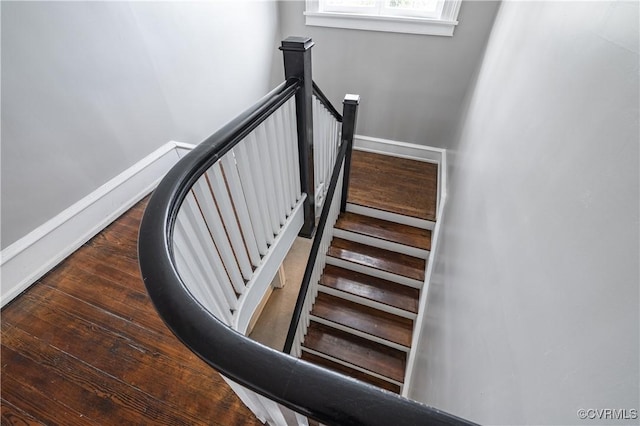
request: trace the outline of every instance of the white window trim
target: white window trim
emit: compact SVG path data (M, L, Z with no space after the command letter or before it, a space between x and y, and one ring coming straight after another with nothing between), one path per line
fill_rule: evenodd
M319 0L306 0L306 11L304 12L306 25L364 30L443 36L453 36L454 30L458 23L457 18L462 0L445 0L442 14L440 19L397 16L379 16L351 13L325 12L319 10Z

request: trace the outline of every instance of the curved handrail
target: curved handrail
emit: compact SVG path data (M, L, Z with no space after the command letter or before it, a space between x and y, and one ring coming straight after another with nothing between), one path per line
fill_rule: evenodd
M266 397L298 412L327 424L358 424L377 425L400 424L470 424L462 419L345 376L314 365L267 347L244 336L223 323L202 306L189 292L177 272L173 255L172 234L179 208L189 190L201 174L299 89L300 81L293 79L280 85L248 110L201 143L170 170L154 192L148 204L141 224L138 247L141 273L148 292L160 316L176 336L198 356L226 377Z

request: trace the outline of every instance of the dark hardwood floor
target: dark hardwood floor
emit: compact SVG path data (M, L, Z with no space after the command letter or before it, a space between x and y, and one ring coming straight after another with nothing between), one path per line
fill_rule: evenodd
M1 313L1 425L82 425L93 424L116 425L126 424L217 425L262 425L241 402L217 373L183 346L164 325L151 304L138 271L137 254L137 231L146 200L130 210L3 309Z
M124 425L256 425L261 424L242 403L219 375L193 354L172 335L155 312L139 274L137 255L138 226L146 204L143 200L46 275L1 311L1 380L0 397L2 425ZM350 202L430 220L434 219L437 168L430 164L355 151L349 193ZM306 345L321 353L362 366L397 381L403 380L405 357L403 352L312 322ZM418 291L354 272L336 278L329 269L323 277L323 285L412 312L416 312ZM372 219L355 221L350 216L342 218L341 225L360 233L425 249L430 247L430 233ZM393 332L392 340L404 345L410 345L409 324L392 317L355 324L342 317L329 316L319 304L316 314L368 333L375 331L370 326L383 323ZM385 253L372 266L420 279L425 261L396 253ZM368 263L379 258L384 250L368 248L363 253L353 254L353 243L335 239L331 248L352 261ZM397 385L324 359L320 364L396 392L400 390ZM356 309L358 315L369 318L371 309L357 309L347 302L344 309ZM372 345L379 356L371 357ZM318 356L304 353L311 360Z
M353 150L352 167L350 177L348 199L350 203L361 205L427 220L435 221L437 189L437 164Z

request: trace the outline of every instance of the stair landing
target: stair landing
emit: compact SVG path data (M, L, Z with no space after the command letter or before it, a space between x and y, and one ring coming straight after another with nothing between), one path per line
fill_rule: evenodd
M354 150L352 156L352 163L348 196L348 202L359 205L430 221L435 221L436 215L437 182L438 170L437 164Z

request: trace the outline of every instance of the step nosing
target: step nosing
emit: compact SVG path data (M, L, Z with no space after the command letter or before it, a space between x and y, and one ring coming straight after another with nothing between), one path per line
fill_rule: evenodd
M328 290L339 293L339 297L348 299L351 297L357 299L357 303L365 304L370 303L415 315L418 311L419 298L420 290L407 285L328 263L325 267L318 283Z
M302 350L307 350L325 357L330 360L335 360L345 364L354 368L370 374L378 376L394 383L402 384L403 382L394 377L375 370L371 368L357 364L352 360L342 358L331 353L308 346L302 345Z
M373 206L362 203L355 202L351 200L347 199L347 203L366 208L383 212L390 213L395 215L402 216L409 218L422 220L436 223L436 217L432 218L422 217L417 215L413 215L402 212L397 212L393 210L389 209L382 208L379 206Z
M425 276L423 271L419 276L408 275L396 272L391 270L370 265L364 262L360 262L350 259L346 259L341 256L337 256L327 252L327 257L329 257L358 265L364 266L370 268L388 273L394 275L418 281L424 281Z
M366 300L379 305L394 308L406 312L409 314L418 314L417 309L413 310L407 309L399 304L391 303L384 301L380 298L368 297L358 293L334 287L326 283L322 279L319 281L319 285L325 288L330 289L343 294L352 296L359 299ZM320 290L322 293L322 287Z
M301 358L306 361L314 364L359 380L390 391L396 393L400 393L402 384L391 379L381 376L374 372L362 369L356 366L330 358L326 356L315 353L307 349L302 351Z
M314 355L322 357L330 361L338 363L369 375L380 379L392 384L399 386L403 386L403 381L398 380L396 379L380 373L376 371L356 364L347 360L342 359L315 349L303 345L302 350Z
M312 350L372 371L376 371L381 374L394 380L403 380L407 365L407 352L390 347L324 324L311 320L304 342L302 346Z
M430 251L430 248L428 247L415 244L409 244L405 242L401 242L395 239L385 238L375 234L362 232L357 231L343 227L335 226L335 228L345 232L351 233L372 238L382 241L399 245L400 246L404 246L410 248L427 251Z
M386 337L375 334L370 332L336 320L334 319L325 317L311 312L310 315L313 318L328 322L344 328L350 330L351 330L366 336L359 336L358 334L350 333L356 336L366 338L373 341L377 343L385 344L386 346L395 345L400 346L404 348L408 351L411 347L411 342L407 345L406 343L396 340L392 340ZM390 345L381 342L377 342L372 339L367 338L370 337L389 343ZM339 328L335 327L339 330Z

